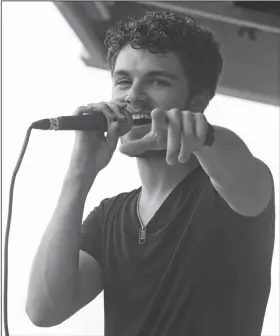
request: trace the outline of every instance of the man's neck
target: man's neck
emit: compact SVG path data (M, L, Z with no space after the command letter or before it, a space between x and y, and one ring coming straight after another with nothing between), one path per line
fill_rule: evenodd
M193 154L191 158L188 162L183 164L179 163L175 165L168 165L164 155L156 157L151 156L149 157L141 158L137 158L137 162L140 178L142 185L142 198L151 203L155 203L159 202L167 197L170 193L192 170L199 165L199 162Z

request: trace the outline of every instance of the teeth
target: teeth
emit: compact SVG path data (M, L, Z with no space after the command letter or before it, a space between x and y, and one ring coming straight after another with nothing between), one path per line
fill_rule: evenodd
M139 115L132 115L132 118L135 119L139 119L143 118L147 119L151 119L152 118L148 115L141 114Z

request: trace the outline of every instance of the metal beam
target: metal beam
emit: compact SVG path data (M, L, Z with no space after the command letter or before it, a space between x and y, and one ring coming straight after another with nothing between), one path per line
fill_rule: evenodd
M195 2L191 1L174 2L166 1L158 1L154 2L142 1L136 1L145 4L149 6L172 11L183 13L197 17L201 17L213 20L238 26L252 28L269 33L276 34L280 34L280 19L272 14L266 13L262 13L248 9L242 9L235 6L231 3L224 2L200 1Z
M79 2L64 2L54 2L54 4L58 9L61 13L70 26L79 38L85 49L82 53L81 57L83 58L87 55L94 55L95 61L103 67L107 67L105 60L104 61L105 48L103 44L97 36L94 31L89 21L85 19L83 15L83 11L79 10ZM90 18L93 22L102 19L100 11L100 7L95 5L95 2L85 2L84 5L88 6L83 8L83 10L88 10L87 13L91 16ZM89 6L93 7L90 10Z

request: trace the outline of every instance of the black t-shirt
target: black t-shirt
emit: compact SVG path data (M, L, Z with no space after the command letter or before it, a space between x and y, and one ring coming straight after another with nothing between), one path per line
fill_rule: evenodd
M259 216L251 217L243 216L233 211L214 189L209 178L200 166L179 183L163 203L147 226L147 243L139 244L139 234L140 224L136 209L138 196L141 188L103 200L89 215L81 227L81 249L93 256L101 264L104 285L105 336L260 336L271 285L271 266L274 244L275 224L274 201L274 191L267 207Z

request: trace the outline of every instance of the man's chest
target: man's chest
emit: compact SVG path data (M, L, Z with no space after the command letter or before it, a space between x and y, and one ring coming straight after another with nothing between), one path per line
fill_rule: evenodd
M105 264L108 268L119 269L126 273L127 271L136 274L149 272L149 264L152 268L165 267L174 255L174 251L181 251L183 258L189 258L189 254L193 254L194 249L204 251L206 243L211 237L208 232L211 227L209 223L211 216L203 211L198 204L200 193L196 193L194 196L184 202L174 200L174 204L163 204L163 201L149 204L142 203L137 212L137 201L130 208L130 212L124 207L120 208L115 217L111 222L107 223L103 236L103 253L105 260ZM139 234L142 230L146 230L146 238L144 243L139 243Z
M163 202L159 202L159 201L155 203L149 203L147 202L140 205L140 201L137 207L137 220L145 227L149 226L148 225L152 220L155 215L162 205Z

